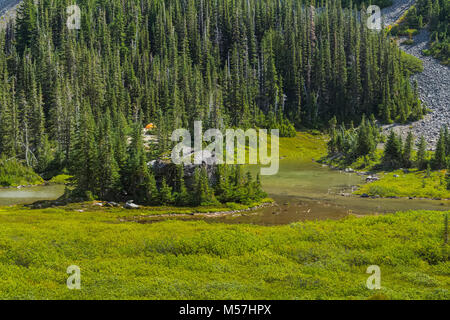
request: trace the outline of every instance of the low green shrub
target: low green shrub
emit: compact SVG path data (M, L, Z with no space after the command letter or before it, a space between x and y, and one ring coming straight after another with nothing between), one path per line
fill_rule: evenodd
M336 221L314 221L300 222L289 225L268 227L252 225L209 223L202 221L166 221L148 224L129 223L118 220L124 209L80 212L67 208L59 208L31 210L20 207L0 208L0 299L441 299L448 300L450 296L449 252L442 239L443 212L414 211L380 216L354 217ZM72 264L81 268L81 290L70 290L66 288L67 268ZM378 265L381 270L381 289L375 292L366 287L368 265Z
M0 186L7 187L11 186L30 185L34 185L41 184L45 181L37 174L33 170L33 169L24 165L16 159L12 159L0 158Z

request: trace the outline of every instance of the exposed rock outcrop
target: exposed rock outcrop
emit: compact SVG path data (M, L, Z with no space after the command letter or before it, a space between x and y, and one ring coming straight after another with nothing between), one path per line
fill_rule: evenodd
M187 186L191 185L193 180L194 175L197 168L205 168L207 172L210 183L215 183L216 179L216 168L217 170L216 160L214 154L204 151L202 155L202 164L184 164L184 179ZM168 182L172 180L177 176L177 167L172 161L168 160L154 160L148 163L148 165L153 171L156 179L159 184L162 180L164 176Z

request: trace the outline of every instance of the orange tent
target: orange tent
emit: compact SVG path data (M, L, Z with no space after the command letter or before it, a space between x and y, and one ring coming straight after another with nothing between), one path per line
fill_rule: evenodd
M150 130L154 129L155 127L156 126L152 123L148 124L145 128L145 129Z

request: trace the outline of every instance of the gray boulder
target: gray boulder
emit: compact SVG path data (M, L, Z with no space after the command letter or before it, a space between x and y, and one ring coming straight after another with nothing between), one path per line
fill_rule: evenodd
M138 205L133 203L133 200L130 200L129 202L128 200L124 206L125 209L138 209L141 207Z

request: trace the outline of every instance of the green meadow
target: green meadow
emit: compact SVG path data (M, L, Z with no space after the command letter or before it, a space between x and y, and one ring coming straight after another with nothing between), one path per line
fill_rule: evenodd
M267 227L252 225L230 225L198 221L194 222L168 221L151 224L140 224L132 222L120 222L118 212L108 211L81 212L58 209L31 210L22 207L0 208L0 299L450 299L450 269L448 245L444 245L444 212L410 212L360 218L350 217L340 221L301 222L283 226ZM381 269L381 290L368 290L366 268L371 265L378 265ZM65 286L69 275L65 272L71 264L81 268L81 290L70 290Z

